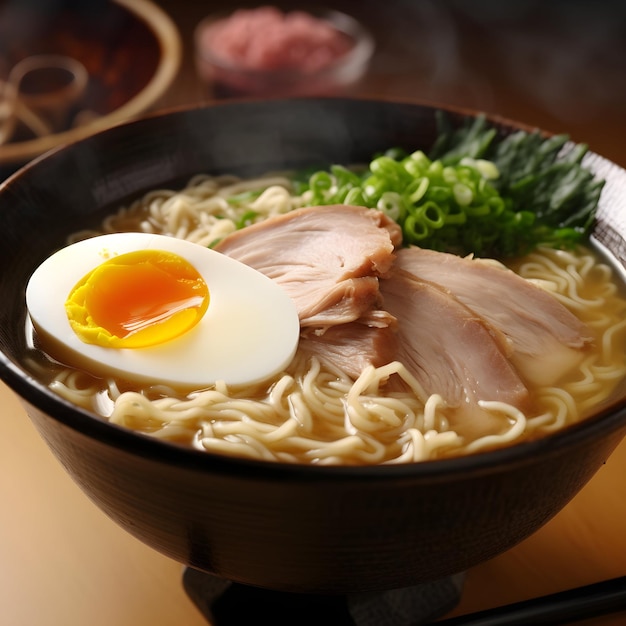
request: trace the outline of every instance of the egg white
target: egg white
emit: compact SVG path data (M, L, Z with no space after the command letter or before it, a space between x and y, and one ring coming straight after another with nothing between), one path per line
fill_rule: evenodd
M203 388L221 380L231 385L253 384L270 378L282 370L291 362L297 347L300 329L297 311L293 302L283 289L263 274L223 254L190 242L166 236L141 233L120 233L99 236L73 244L56 252L42 263L31 276L26 291L27 308L41 345L56 360L99 376L111 376L146 384L165 384L181 390ZM72 330L65 311L65 301L73 286L92 269L113 256L144 249L165 250L179 255L193 265L208 285L210 298L208 310L198 324L186 333L163 344L137 349L116 349L84 343Z

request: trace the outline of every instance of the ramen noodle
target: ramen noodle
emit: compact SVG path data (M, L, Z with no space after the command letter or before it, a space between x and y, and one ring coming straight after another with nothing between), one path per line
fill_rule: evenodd
M498 418L499 430L472 440L450 429L443 400L437 393L421 401L418 384L404 365L395 361L381 367L366 367L356 380L328 368L299 351L288 368L274 380L243 389L231 388L219 382L211 388L184 394L163 386L134 387L120 380L100 380L70 368L59 368L50 386L56 393L116 424L150 436L215 453L278 462L351 465L408 463L458 456L502 447L557 431L589 415L626 375L624 340L626 325L626 305L611 267L590 248L581 247L573 251L539 249L510 265L518 274L549 291L593 331L596 347L586 353L583 363L557 385L534 388L534 410L529 416L502 402L483 402L482 407ZM306 205L307 198L295 195L288 175L279 174L246 181L230 176L196 176L181 190L164 189L152 191L105 219L100 230L77 233L73 241L104 233L131 231L165 234L209 247L241 226ZM391 375L399 376L405 384L402 391L385 389L385 383Z

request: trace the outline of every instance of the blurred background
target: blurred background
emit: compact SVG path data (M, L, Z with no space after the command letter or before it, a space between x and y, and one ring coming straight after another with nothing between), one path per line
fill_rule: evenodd
M367 73L351 90L351 94L420 100L482 110L554 132L567 132L574 140L589 143L592 149L619 163L626 164L626 114L626 3L609 0L507 0L363 0L356 2L337 0L321 3L284 0L274 4L283 9L338 10L355 17L373 36L375 47ZM79 57L91 74L81 124L99 117L107 118L102 124L174 106L209 102L213 97L198 77L193 31L204 17L263 5L248 1L140 0L0 0L0 80L6 80L17 60L27 55L52 50ZM17 147L5 141L0 147L0 163L11 161L9 152ZM15 156L31 158L33 150ZM141 102L127 104L139 94ZM3 114L0 100L0 126Z
M363 0L359 2L337 0L327 5L353 15L373 33L376 45L369 74L358 91L378 96L420 99L478 109L508 117L555 132L569 132L576 140L589 142L593 148L626 165L624 142L626 135L626 3L600 0L447 0ZM192 28L207 10L218 10L220 3L208 2L203 4L182 0L161 0L160 4L179 22L187 60L193 56ZM174 102L176 91L190 93L182 75L170 95ZM282 6L299 7L307 3L289 2Z
M589 142L594 149L626 165L624 142L626 135L626 3L603 0L447 0L362 0L358 2L335 0L324 5L354 16L373 33L376 45L369 73L357 90L368 95L427 100L487 111L557 132L568 132L576 140ZM193 58L193 30L195 23L208 13L232 6L259 6L250 2L196 2L181 0L160 0L159 4L171 14L181 30L186 61ZM165 102L180 102L185 94L193 94L193 79L183 72L176 81ZM281 7L292 8L312 6L302 2L282 2Z
M626 168L626 3L610 0L331 0L321 3L283 0L277 5L284 9L331 9L353 15L371 34L376 45L365 75L348 90L354 95L424 101L483 111L552 132L564 133ZM0 0L0 179L48 149L131 118L182 106L210 105L216 94L198 76L194 35L197 25L207 16L262 4L257 2L161 0ZM117 527L89 502L52 457L25 417L4 420L0 453L0 623L13 626L90 624L199 626L206 623L182 591L180 566L152 551ZM626 556L618 553L610 537L623 536L626 503L610 482L626 472L626 449L623 444L605 473L600 473L560 516L516 549L469 572L459 614L623 575ZM10 394L5 415L22 415L16 399ZM595 511L613 506L617 514L599 519ZM20 65L21 60L45 56L43 65ZM74 65L66 66L67 57L81 63L88 80ZM563 567L574 552L582 566ZM623 623L618 616L614 621L593 621L594 625ZM17 83L22 95L16 100Z

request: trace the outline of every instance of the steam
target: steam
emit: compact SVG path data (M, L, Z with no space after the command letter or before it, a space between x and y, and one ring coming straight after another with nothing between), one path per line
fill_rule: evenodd
M422 98L430 101L453 104L497 112L496 89L542 108L564 123L581 122L598 117L606 106L626 105L626 92L622 85L626 80L626 4L605 1L559 0L548 2L537 0L418 0L397 0L382 17L380 10L375 11L378 22L372 25L380 35L378 54L372 69L387 78L385 85L389 94ZM367 10L364 6L360 16L367 22ZM369 10L374 11L374 3L368 2Z
M370 1L370 10L375 12L377 22L371 25L377 36L378 49L372 69L387 80L381 85L385 95L416 98L436 103L462 104L471 107L489 109L492 102L492 91L489 81L470 66L464 58L463 42L457 18L450 3L437 0L397 0L389 10L381 12L379 2ZM367 24L368 20L367 10L364 6L359 15Z
M499 46L504 55L504 61L517 82L518 87L557 118L567 122L581 122L597 116L608 105L617 103L626 104L626 94L622 86L626 80L626 6L615 3L606 12L603 2L555 3L544 3L540 10L545 13L542 21L552 27L534 31L531 38L527 29L497 29ZM611 46L609 42L618 42L617 46ZM530 21L526 15L523 24Z

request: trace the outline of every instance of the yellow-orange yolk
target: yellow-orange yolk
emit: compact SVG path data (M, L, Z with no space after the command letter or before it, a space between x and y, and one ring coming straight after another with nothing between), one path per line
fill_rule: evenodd
M84 342L112 348L141 348L164 343L181 335L195 326L203 316L209 306L209 290L204 280L193 266L183 258L171 252L160 250L140 250L114 257L102 263L87 274L74 286L65 303L66 312L73 330Z

